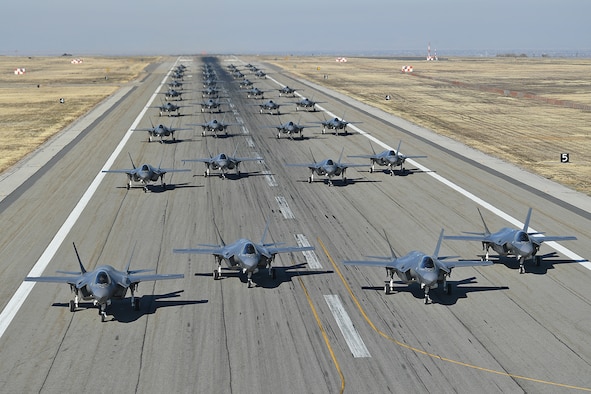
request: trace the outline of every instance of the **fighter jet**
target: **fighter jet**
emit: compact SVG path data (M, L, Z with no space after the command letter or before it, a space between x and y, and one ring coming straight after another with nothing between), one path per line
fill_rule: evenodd
M143 186L144 192L147 192L149 183L154 182L160 179L162 188L165 189L166 185L164 182L164 175L168 172L189 172L189 169L168 169L156 168L148 164L143 164L140 168L136 167L130 154L129 155L133 168L134 169L101 170L104 173L127 173L128 181L126 186L128 190L131 188L132 182L141 183Z
M343 133L347 134L346 133L346 129L347 125L351 124L355 124L354 123L343 120L345 119L340 119L336 117L335 118L320 122L323 125L322 134L325 134L326 130L326 129L330 129L335 130L335 135L339 135L339 130L343 130ZM359 122L354 122L357 123Z
M301 108L306 109L304 110L309 111L311 108L313 112L316 112L316 104L320 103L322 102L319 102L313 101L307 98L303 98L302 100L295 102L296 106L296 111L297 111Z
M203 80L203 87L205 88L209 87L213 87L217 85L218 80L210 78Z
M277 135L278 140L281 136L281 133L286 133L292 140L294 134L299 134L301 139L303 139L303 129L308 125L299 125L292 121L275 126L267 126L272 127L277 129L278 132Z
M184 274L146 274L152 270L130 270L131 257L124 271L119 271L109 265L102 265L91 271L87 271L83 265L74 243L74 248L81 272L70 272L58 271L62 276L25 277L24 281L41 282L68 283L75 296L74 300L70 300L69 305L70 311L74 312L79 306L79 300L92 301L93 305L99 307L99 314L103 323L106 318L106 309L111 303L113 299L121 299L125 298L128 288L131 292L131 307L138 312L140 308L140 298L136 299L134 294L141 281L152 281L184 278Z
M168 85L171 89L182 89L183 87L183 83L177 80L176 80L169 82Z
M206 136L206 132L209 131L214 133L214 137L217 137L218 132L224 132L228 136L227 128L228 126L237 125L241 125L238 123L232 123L226 124L221 121L221 122L216 119L212 119L211 121L205 123L195 124L187 124L194 126L202 126L202 136Z
M555 241L576 240L576 236L547 236L542 233L534 232L528 232L529 223L531 218L532 208L529 209L522 229L513 229L505 227L495 233L491 233L486 224L480 210L478 211L484 226L484 233L464 232L471 235L445 236L446 239L461 240L478 241L482 242L483 249L486 253L485 260L489 260L489 249L491 248L501 256L505 256L514 255L519 260L519 271L522 275L525 271L524 264L527 259L533 259L536 266L540 265L542 260L542 256L536 255L543 241Z
M341 163L341 159L344 147L337 162L329 158L319 162L316 162L310 150L314 163L293 164L286 164L286 166L293 166L308 167L311 172L308 182L312 184L315 173L320 176L326 176L328 179L328 186L333 186L332 177L341 175L345 185L347 183L346 174L346 169L350 167L361 167L365 165L359 164Z
M252 88L247 90L247 97L249 98L253 97L256 98L264 99L264 94L265 92L269 92L271 90L260 90L259 88L255 87Z
M236 70L232 72L232 76L237 79L241 79L245 78L245 75L240 71L236 69Z
M410 156L406 156L400 153L400 147L402 141L400 141L398 147L396 151L392 150L385 150L377 155L370 141L370 146L373 152L373 155L352 155L347 157L356 158L369 158L371 163L370 173L373 173L375 169L375 164L382 166L387 166L389 172L391 176L394 174L393 167L400 166L401 171L404 172L403 164L407 158L426 158L427 156L420 155Z
M147 131L149 135L148 142L152 142L153 137L160 137L160 143L164 142L163 141L163 137L171 137L172 141L176 141L174 134L176 131L185 130L190 130L190 128L178 128L168 127L162 124L159 124L155 126L151 123L152 127L146 128L135 129L132 131Z
M253 85L253 82L245 78L239 82L239 86L242 88L247 88Z
M269 100L261 104L256 104L260 107L260 111L261 115L264 111L268 111L271 115L275 110L277 115L281 114L280 113L279 109L281 105L277 103L272 100Z
M212 86L210 86L205 89L200 92L202 92L202 96L203 98L208 97L213 98L217 98L219 97L220 89L217 88Z
M291 88L287 85L283 87L279 89L278 89L280 98L283 95L281 94L287 95L291 95L292 97L296 97L295 96L296 89Z
M169 117L172 113L176 112L176 116L181 116L180 112L180 108L184 107L169 102L166 103L152 108L158 108L159 110L159 116L163 116L163 113L167 113Z
M431 300L429 294L430 289L436 289L440 283L448 295L451 294L451 284L447 283L446 278L450 275L453 268L458 267L491 265L491 262L476 260L475 261L463 260L448 261L449 256L439 256L439 252L444 234L443 228L434 252L431 256L422 252L416 251L412 251L406 255L401 257L397 257L389 243L391 256L370 256L377 260L355 261L343 261L344 265L372 266L385 267L390 280L385 284L384 289L385 294L390 294L394 289L394 273L405 283L408 284L416 282L424 289L424 301L427 305Z
M267 74L263 71L259 69L254 73L255 77L260 78L267 78Z
M212 99L208 99L207 101L200 103L201 107L201 112L205 112L206 108L211 113L215 110L217 109L217 112L220 113L221 111L221 104L219 100Z
M183 101L182 100L182 94L183 92L175 90L176 89L170 89L165 92L162 93L165 95L165 100L176 99Z
M298 247L294 246L288 247L278 247L276 243L264 243L268 229L268 222L260 243L256 243L248 239L244 238L239 239L233 243L226 245L222 239L222 245L201 245L209 248L181 249L173 249L173 253L202 254L212 254L215 258L218 267L213 272L214 281L220 279L222 274L222 260L226 262L228 269L240 271L247 276L248 289L253 286L252 274L260 271L258 269L267 268L270 277L275 279L275 270L271 267L276 254L283 253L301 252L314 250L314 246L310 246Z
M235 169L238 177L240 177L240 173L239 168L240 163L244 161L259 161L264 159L260 157L252 158L247 158L235 157L237 149L237 146L234 153L234 157L228 155L224 153L221 153L214 157L210 153L210 158L187 159L182 162L201 162L205 163L206 167L204 174L207 178L210 174L210 170L221 170L220 178L225 179L227 171L230 170Z

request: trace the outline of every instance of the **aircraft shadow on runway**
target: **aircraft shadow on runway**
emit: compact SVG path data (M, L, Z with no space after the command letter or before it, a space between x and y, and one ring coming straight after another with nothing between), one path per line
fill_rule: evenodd
M267 174L260 172L262 171L245 172L241 171L239 175L235 173L231 172L226 173L225 177L229 180L237 180L245 178L260 176L266 176L271 174ZM221 178L221 173L216 172L213 172L208 176L205 178ZM202 174L194 174L193 177L204 177L204 175Z
M443 305L452 305L456 304L458 300L468 298L468 293L488 291L504 290L508 290L509 286L465 286L478 283L475 277L471 277L458 281L448 281L446 282L452 285L451 295L447 295L443 288L434 289L429 292L432 302ZM396 293L411 293L417 300L424 300L425 294L418 283L413 283L408 285L400 281L395 282L395 289L389 296L396 296ZM365 287L364 285L363 290L374 290L383 293L384 291L384 287Z
M546 274L548 270L554 269L554 265L565 264L570 264L584 262L588 260L577 260L563 259L555 252L552 252L542 255L542 260L539 266L536 266L533 261L527 260L524 265L525 274L533 274L542 275ZM519 272L519 261L513 256L507 256L489 255L489 258L496 264L503 264L509 269Z
M147 185L148 191L151 193L161 193L171 191L176 189L193 188L203 187L203 185L191 185L187 183L168 184L167 182L164 189L161 185L156 184L154 185ZM130 190L133 189L143 189L143 186L140 185L136 186L131 186ZM117 189L127 189L127 186L118 186Z
M254 283L254 288L258 287L270 289L279 287L283 283L292 282L293 277L302 276L326 274L332 273L335 271L325 270L313 270L307 269L305 262L287 267L279 266L273 266L275 273L275 279L270 277L266 269L262 269L257 273L252 275L252 279ZM234 280L239 279L246 288L247 284L247 277L238 271L225 268L222 268L223 271L222 276L219 280L231 279ZM213 277L213 268L212 272L204 273L195 273L195 276L200 276L211 278Z
M374 180L363 178L347 178L345 182L340 178L333 178L331 187L344 187L350 185L365 183L375 183L384 182L381 180ZM318 183L322 183L327 186L328 184L328 179L315 179L311 184ZM297 180L297 182L305 183L309 183L307 179L303 179L301 180Z
M208 303L208 300L168 300L168 299L180 297L180 293L184 292L184 290L180 290L171 293L159 295L145 295L137 298L140 300L140 311L135 311L131 306L131 302L129 297L113 300L111 305L108 306L106 311L107 315L107 322L112 321L116 321L120 323L131 323L141 318L145 315L150 315L155 313L157 309L167 307L173 307L177 306L203 304ZM74 313L97 313L97 319L100 323L100 318L98 314L98 308L91 303L87 302L81 302L78 309ZM69 308L69 303L54 303L52 306Z

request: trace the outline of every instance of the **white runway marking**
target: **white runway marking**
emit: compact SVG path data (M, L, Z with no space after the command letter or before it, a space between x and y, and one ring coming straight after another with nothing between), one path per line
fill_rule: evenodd
M285 219L295 219L295 217L293 213L289 207L287 202L285 198L282 196L276 196L275 198L279 206L279 208L283 215Z
M51 260L78 219L86 206L98 188L103 179L106 174L101 172L104 169L110 169L116 159L123 149L133 132L148 109L157 96L158 92L165 83L172 69L166 75L144 108L140 113L126 133L121 141L103 167L75 207L27 276L40 276L47 267ZM0 338L2 337L11 322L29 294L32 290L35 284L34 282L23 282L19 287L0 315Z
M314 251L305 251L301 253L303 253L307 261L308 266L313 269L321 269L323 268L321 264ZM302 234L296 234L295 237L299 246L304 247L311 246L309 242L306 237Z
M346 341L353 356L357 358L367 357L371 357L370 353L355 328L350 318L344 309L339 297L336 295L325 295L324 297Z
M263 173L267 182L270 187L277 187L278 185L274 177L269 170L263 170Z

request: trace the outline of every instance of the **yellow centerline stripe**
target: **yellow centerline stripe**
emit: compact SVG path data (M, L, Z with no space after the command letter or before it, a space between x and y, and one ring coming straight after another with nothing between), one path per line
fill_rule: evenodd
M358 309L366 321L375 332L390 341L399 346L417 353L425 355L442 361L451 363L473 369L508 377L518 379L555 386L563 388L573 389L591 392L591 388L587 388L548 381L522 376L478 366L440 356L414 347L399 341L378 329L367 315L359 302L353 293L350 287L320 238L317 239L324 252L331 263L336 273L337 273Z
M324 340L341 380L341 386L340 393L343 394L345 387L345 383L344 376L340 368L340 366L333 351L331 346L327 335L325 329L324 329L317 312L314 306L307 290L300 276L298 279L310 306L316 320L318 326L323 336Z

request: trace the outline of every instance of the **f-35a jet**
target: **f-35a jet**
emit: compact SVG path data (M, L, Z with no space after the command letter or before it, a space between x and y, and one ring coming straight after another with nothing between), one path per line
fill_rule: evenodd
M286 164L286 166L291 166L308 167L311 172L308 182L313 183L314 174L321 176L326 176L328 179L328 186L333 186L332 177L342 175L342 179L345 184L347 183L346 174L347 167L361 167L365 165L359 164L341 163L341 159L344 147L337 162L329 158L318 162L315 160L311 151L310 152L314 161L313 163L291 164Z
M233 157L228 155L224 153L221 153L214 157L205 158L191 159L183 160L183 162L201 162L205 163L206 167L204 174L207 178L210 174L210 170L221 170L220 177L225 180L227 171L230 170L235 169L238 177L240 177L240 173L239 166L241 162L246 161L259 161L264 159L260 157L254 158L249 158ZM235 150L234 155L237 154Z
M285 133L293 140L293 135L298 134L300 135L300 139L303 139L303 129L308 126L304 125L300 125L290 120L289 122L275 126L267 126L272 127L277 129L277 136L278 140L281 136L281 133Z
M376 260L350 261L343 261L344 265L372 266L385 267L390 280L384 287L385 294L388 294L394 290L394 273L405 283L408 284L416 282L424 289L424 300L425 304L430 302L429 290L437 288L440 283L448 295L451 294L451 284L447 283L446 278L450 275L453 268L458 267L491 265L492 263L488 261L475 260L475 261L462 260L448 261L449 257L439 256L439 252L443 237L444 232L442 228L436 248L432 255L428 255L422 252L416 251L412 251L406 255L401 257L397 257L389 243L391 255L383 257L379 256L370 256Z
M74 312L79 306L79 300L91 301L94 305L99 307L99 313L103 323L106 317L106 309L113 299L123 299L126 295L128 288L131 292L131 306L136 311L140 309L140 300L135 298L134 294L140 281L152 281L184 278L184 274L146 274L154 270L130 270L131 257L124 271L119 271L109 265L102 265L91 271L87 271L82 263L75 245L74 247L80 268L80 272L69 272L57 271L65 276L26 277L24 281L65 283L69 284L72 291L75 295L74 300L70 300L69 305L70 311Z
M261 104L257 104L260 108L260 112L261 114L266 111L268 111L270 115L271 114L272 114L274 110L277 115L281 114L279 109L281 105L277 103L272 100L269 100Z
M373 153L373 155L352 155L347 157L356 158L369 158L371 162L370 173L373 173L375 169L375 164L388 167L388 172L392 175L394 174L393 167L400 166L401 171L404 172L403 164L407 158L426 158L427 156L418 155L412 156L407 156L400 153L400 148L402 140L400 141L398 147L396 151L392 150L385 150L377 154L370 143Z
M181 116L180 112L180 108L184 107L183 106L177 105L170 102L166 103L152 108L158 108L159 110L159 116L163 116L164 113L167 113L169 117L170 116L175 112L176 112L176 116Z
M174 249L173 253L204 254L212 254L215 258L218 267L213 272L214 281L220 279L222 275L222 260L226 263L229 269L239 271L247 276L248 289L253 286L252 275L263 268L267 268L269 276L275 279L275 273L272 264L276 254L283 253L301 252L314 250L314 246L302 246L280 247L275 243L264 243L268 229L268 222L260 242L256 243L248 239L244 238L239 239L233 243L227 245L222 241L222 245L200 245L208 248L182 249Z
M189 169L168 169L156 168L148 164L144 164L140 167L136 167L130 155L129 155L133 168L134 169L101 170L104 173L127 173L128 181L126 186L129 191L133 182L131 181L142 184L145 193L147 192L149 183L154 182L160 179L162 188L165 189L166 185L164 182L164 175L168 172L189 172Z
M170 89L165 92L162 93L165 95L165 100L177 99L182 101L183 100L182 97L183 92L174 89Z
M149 135L148 140L151 143L154 137L159 137L162 144L163 140L163 137L171 137L172 141L176 141L174 134L176 131L185 130L190 130L190 128L178 128L168 127L162 124L159 124L155 126L152 123L152 127L148 128L135 129L132 131L147 131Z
M214 133L214 137L217 137L218 132L224 132L228 136L227 127L234 125L239 125L239 123L232 123L226 124L217 120L218 119L213 119L210 121L205 123L195 124L187 124L189 125L198 126L202 126L202 135L206 137L206 132L209 131Z
M495 233L491 233L486 224L480 210L478 209L479 214L483 223L485 232L481 233L465 232L470 235L446 236L445 239L461 240L478 241L482 242L483 250L487 251L484 259L489 260L489 249L491 248L501 256L505 256L514 255L518 259L520 274L525 272L524 264L526 259L533 259L536 266L540 265L542 260L542 256L536 255L543 241L555 241L576 240L576 236L547 236L542 233L528 231L532 208L529 209L522 229L513 229L505 227Z
M282 95L282 94L287 96L288 95L295 97L295 95L296 89L290 87L286 85L287 86L281 87L283 88L278 89L280 98Z
M360 123L358 122L354 122L356 123L345 121L344 119L340 119L336 117L335 118L320 122L323 125L322 134L325 134L326 130L326 129L330 129L335 130L335 135L339 135L339 130L343 130L343 133L346 134L346 129L347 125L351 124Z
M205 112L205 110L209 110L210 113L217 109L217 113L221 112L221 102L218 100L212 99L208 99L207 101L200 103L201 107L201 112Z
M308 112L311 108L313 112L316 112L316 104L322 103L320 102L314 101L307 98L303 98L303 99L296 102L295 103L296 107L296 111L298 111L302 108Z

